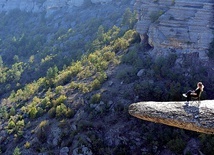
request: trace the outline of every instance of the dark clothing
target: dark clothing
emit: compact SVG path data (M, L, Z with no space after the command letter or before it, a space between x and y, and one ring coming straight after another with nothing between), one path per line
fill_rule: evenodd
M191 99L191 97L198 97L200 94L201 90L202 89L198 88L197 89L193 91L191 90L190 90L186 93L187 97L187 101L190 101ZM198 95L193 95L190 93L196 93Z

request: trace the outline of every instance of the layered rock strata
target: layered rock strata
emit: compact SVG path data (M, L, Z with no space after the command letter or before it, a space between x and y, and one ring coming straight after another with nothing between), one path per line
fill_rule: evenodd
M189 105L185 105L187 104L183 102L144 102L134 103L129 106L129 113L133 116L144 120L153 122L157 123L161 123L167 125L184 129L203 133L210 134L214 134L214 116L213 118L214 112L214 101L212 100L205 100L207 101L202 101L198 104L199 103L193 103Z
M209 48L209 46L213 38L213 29L214 21L213 23L214 15L214 0L151 0L136 0L135 7L138 12L138 17L137 30L141 35L142 41L146 40L153 47L156 54L158 53L163 54L170 51L175 51L179 53L187 53L198 52L201 59L206 58L206 54Z

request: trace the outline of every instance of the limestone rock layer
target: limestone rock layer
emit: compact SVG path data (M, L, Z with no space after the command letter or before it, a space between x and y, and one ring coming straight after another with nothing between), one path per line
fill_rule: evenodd
M206 53L213 38L213 34L214 22L213 23L214 15L214 0L151 0L136 0L135 7L138 12L138 17L137 30L141 35L142 40L148 37L148 41L151 46L154 47L154 51L158 52L166 52L174 49L178 52L185 53L198 52L201 58L205 57Z
M214 134L214 101L212 100L205 100L207 101L202 101L199 103L194 102L188 105L183 101L184 102L144 102L134 103L129 106L129 113L133 116L141 119L144 120L167 125L184 129L203 133L210 134Z

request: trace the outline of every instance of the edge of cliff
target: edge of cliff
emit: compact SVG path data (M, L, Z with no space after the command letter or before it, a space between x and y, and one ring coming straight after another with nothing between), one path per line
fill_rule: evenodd
M198 103L195 102L188 105L184 102L180 102L176 101L172 102L144 102L134 103L129 106L129 113L133 116L143 120L150 121L155 123L159 123L167 125L184 129L203 133L210 134L214 134L214 117L213 119L214 111L214 107L213 100L205 100Z

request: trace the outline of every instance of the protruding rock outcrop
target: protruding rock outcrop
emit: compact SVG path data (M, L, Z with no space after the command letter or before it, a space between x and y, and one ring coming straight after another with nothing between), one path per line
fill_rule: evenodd
M162 1L158 0L136 0L135 6L138 13L138 19L137 30L141 35L142 40L146 40L154 48L153 52L160 54L164 54L172 51L172 49L178 53L189 53L198 52L201 59L206 59L206 54L210 44L213 38L214 8L214 0L166 0Z
M199 103L193 103L187 106L185 102L144 102L134 103L129 106L129 112L131 115L144 120L153 122L158 123L160 123L180 128L208 134L214 134L214 101L212 100L205 100L207 101L202 101L198 104Z

